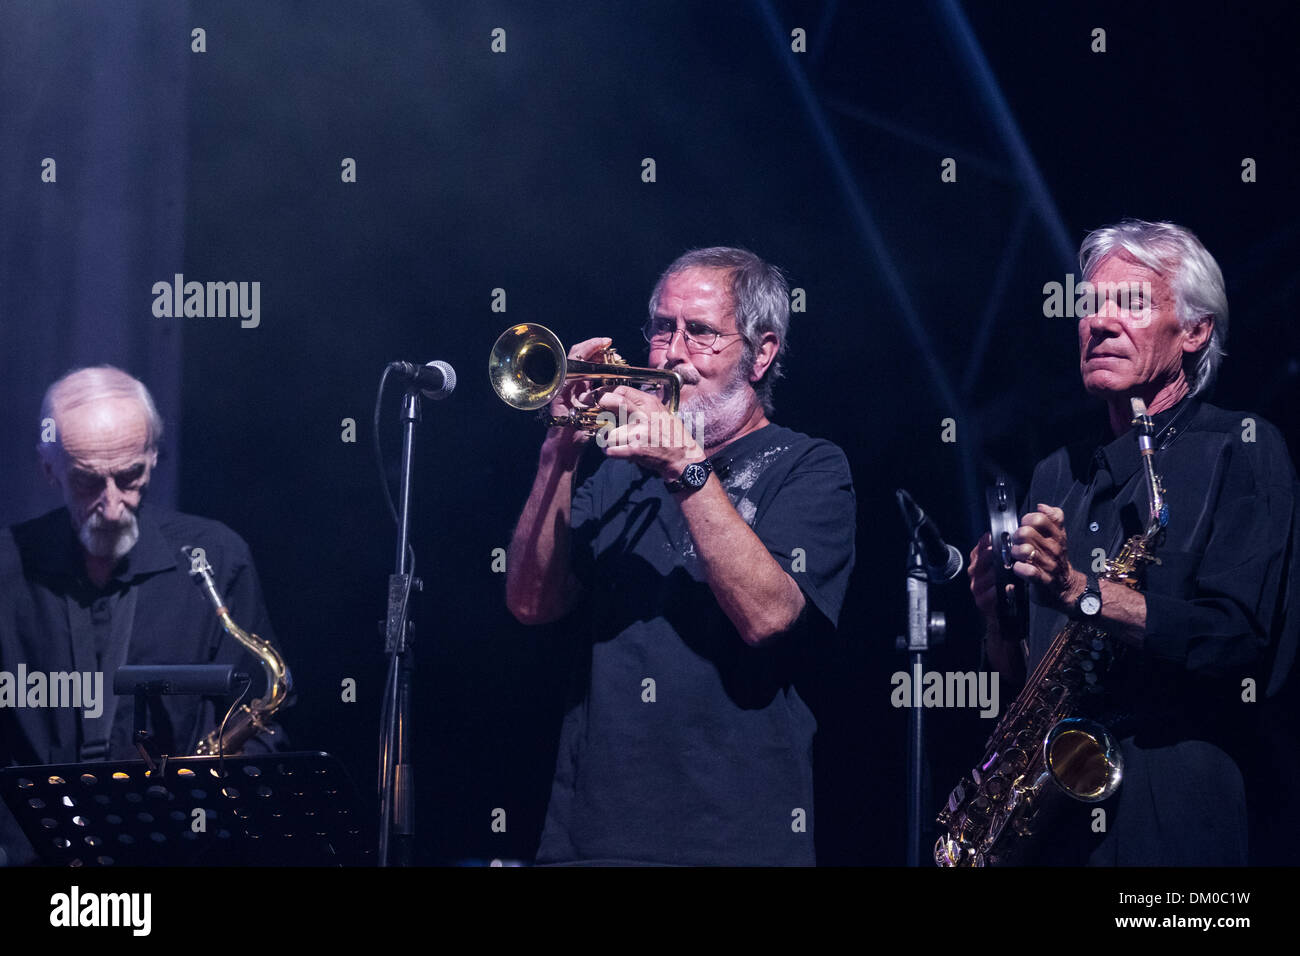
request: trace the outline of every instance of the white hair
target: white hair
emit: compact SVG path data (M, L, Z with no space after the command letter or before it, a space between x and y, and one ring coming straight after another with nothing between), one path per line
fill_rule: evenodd
M156 450L162 438L163 424L149 391L141 381L114 366L103 365L73 370L56 381L46 390L41 407L41 420L52 419L57 423L62 414L71 409L103 400L118 399L129 399L137 401L145 412L149 431L147 450ZM56 443L40 442L37 447L42 455L50 455Z
M1117 224L1097 229L1087 234L1079 250L1079 264L1084 279L1089 281L1107 257L1121 250L1160 275L1171 276L1170 285L1174 296L1176 317L1183 328L1190 328L1207 315L1213 318L1212 336L1199 352L1186 354L1182 360L1191 395L1199 394L1213 383L1224 355L1229 321L1228 303L1222 273L1217 262L1190 230L1170 222L1152 222L1136 219L1126 219Z

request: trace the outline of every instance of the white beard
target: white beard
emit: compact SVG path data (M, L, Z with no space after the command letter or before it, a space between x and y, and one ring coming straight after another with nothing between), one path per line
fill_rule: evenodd
M135 513L128 510L126 520L119 524L108 524L98 512L93 513L78 531L79 540L88 554L98 558L110 558L115 561L123 557L133 548L139 537L139 526Z
M698 391L682 404L681 412L698 443L704 448L712 448L733 437L742 426L752 411L753 392L742 368L738 365L734 379L719 393L711 395L701 395Z

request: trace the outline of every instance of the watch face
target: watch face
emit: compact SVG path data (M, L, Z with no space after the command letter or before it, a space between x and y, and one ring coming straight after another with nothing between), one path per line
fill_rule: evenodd
M707 480L708 472L703 466L697 463L692 463L687 466L683 473L682 479L684 483L693 488L701 488Z
M1090 592L1086 592L1079 601L1079 606L1080 610L1084 615L1093 616L1099 612L1101 607L1101 600L1099 596Z

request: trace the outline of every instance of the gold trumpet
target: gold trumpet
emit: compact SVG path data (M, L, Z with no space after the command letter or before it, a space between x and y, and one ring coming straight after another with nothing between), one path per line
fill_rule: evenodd
M599 362L569 359L558 337L546 327L536 323L521 323L508 329L499 336L489 356L489 374L493 388L503 401L518 410L537 410L548 405L570 379L600 380L607 389L621 385L641 386L656 383L665 390L664 404L671 413L677 414L680 399L681 379L675 371L630 366L611 345L599 352ZM610 423L607 415L602 421L600 407L593 406L571 410L566 418L544 414L540 416L546 425L572 426L595 432Z

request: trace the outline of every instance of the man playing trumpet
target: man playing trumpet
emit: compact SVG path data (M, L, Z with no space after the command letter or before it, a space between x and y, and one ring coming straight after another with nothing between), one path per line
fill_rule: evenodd
M590 393L579 382L562 390L550 413L565 417L574 402L595 399L617 422L600 437L603 459L587 479L574 482L590 434L553 426L543 443L536 478L511 541L506 603L524 624L550 623L574 612L577 664L538 861L682 864L810 864L814 863L811 749L815 720L795 687L818 633L835 626L854 559L854 496L846 458L838 447L773 424L768 418L789 322L788 290L781 272L743 249L715 248L688 252L668 267L652 294L645 331L651 366L676 371L682 378L681 412L700 428L682 428L656 396L625 386ZM571 348L570 358L587 360L610 342L592 338Z

